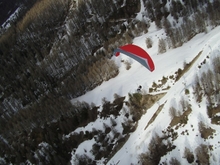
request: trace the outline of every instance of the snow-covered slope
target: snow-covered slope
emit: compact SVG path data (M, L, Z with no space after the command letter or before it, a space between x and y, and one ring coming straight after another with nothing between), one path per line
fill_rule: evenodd
M145 92L149 92L149 88L152 86L153 82L157 82L164 77L168 77L174 75L177 70L184 67L184 63L190 63L196 56L198 57L192 65L181 78L177 81L168 80L163 87L165 90L160 89L155 93L162 92L166 92L166 95L162 98L148 110L146 114L142 116L138 123L136 131L132 133L127 141L121 149L109 160L108 165L115 164L121 165L128 164L137 164L139 159L139 155L146 152L151 139L156 133L159 135L169 127L171 120L169 110L171 106L178 108L180 108L180 101L183 97L188 101L191 106L192 111L189 115L187 124L181 126L175 129L175 132L178 133L178 137L172 143L177 147L161 159L161 162L168 161L173 157L179 160L183 164L188 164L187 160L183 158L185 147L194 149L200 145L205 143L208 145L212 146L212 154L210 157L210 164L220 164L219 154L220 152L219 144L220 134L220 126L211 124L206 112L206 100L204 99L199 103L195 101L192 88L196 74L200 74L201 70L206 70L211 66L210 59L220 54L220 43L219 39L220 35L220 27L208 30L208 33L203 33L199 34L179 48L173 49L169 49L165 54L158 54L158 40L165 37L165 34L163 30L157 30L154 24L152 24L148 33L134 39L133 43L145 49L151 56L155 64L155 71L150 72L137 62L123 55L112 58L120 68L120 72L118 76L108 81L103 83L95 89L76 99L72 100L73 103L77 101L83 101L97 105L101 105L104 97L106 100L113 101L115 93L121 96L126 96L126 100L128 97L128 93L134 93L140 84ZM201 138L198 126L199 121L204 122L207 126L216 130L214 138L205 140ZM153 122L146 127L151 118L158 109L162 105L164 106ZM149 49L146 48L146 37L153 39L153 47ZM127 71L122 60L131 62L131 68ZM205 60L208 62L200 69L197 67ZM100 120L92 124L95 127L100 125ZM185 89L189 90L189 95L185 94ZM84 147L89 146L86 144L78 147Z
M218 47L218 32L219 28L214 29L207 34L202 33L195 36L192 40L185 44L181 47L174 49L168 50L166 53L158 55L158 42L159 38L164 37L165 34L163 30L157 30L153 23L150 28L148 33L139 37L135 38L133 43L141 47L147 51L151 56L155 64L155 71L151 72L134 60L122 54L118 57L114 57L112 58L120 68L120 74L115 78L103 83L92 91L88 92L84 95L72 100L72 102L79 101L85 101L89 103L94 103L100 106L102 98L106 97L108 101L112 101L114 93L124 96L131 92L135 92L140 84L146 90L151 87L152 83L157 81L163 77L169 76L174 74L179 68L183 68L184 63L190 62L193 58L197 56L200 51L203 51L203 55L198 62L203 61L206 56L213 51L214 48ZM146 48L146 41L145 43L147 37L151 37L154 42L153 47L149 49ZM120 61L127 61L131 63L131 69L126 70L125 64Z

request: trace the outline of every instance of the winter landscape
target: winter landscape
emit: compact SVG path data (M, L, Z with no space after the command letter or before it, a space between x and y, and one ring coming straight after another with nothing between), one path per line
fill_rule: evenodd
M20 19L15 23L15 18L8 20L9 24L1 28L0 49L1 58L0 113L0 164L61 164L84 165L91 164L106 165L183 165L188 164L209 165L216 165L220 164L220 57L220 10L220 1L216 0L204 1L182 1L176 0L168 1L120 0L96 1L92 0L84 1L53 1L42 0L34 2L27 12L34 15L29 17L21 12ZM148 52L154 62L155 70L151 72L135 60L123 54L117 57L113 56L114 49L125 44L133 44L139 46ZM37 9L43 13L35 17L33 9ZM16 38L11 41L7 38L12 36ZM53 12L58 10L62 15ZM56 20L50 20L56 16Z

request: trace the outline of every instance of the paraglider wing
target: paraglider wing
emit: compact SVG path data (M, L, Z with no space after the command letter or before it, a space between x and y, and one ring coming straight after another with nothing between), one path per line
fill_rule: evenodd
M117 56L119 56L120 53L122 53L134 59L140 63L152 72L155 69L153 61L147 52L138 46L130 44L117 48L114 52L114 55Z

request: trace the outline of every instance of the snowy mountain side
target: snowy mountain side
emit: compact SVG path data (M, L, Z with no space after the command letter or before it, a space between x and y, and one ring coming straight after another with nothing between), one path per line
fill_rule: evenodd
M137 123L137 128L133 133L129 133L129 137L121 149L109 160L107 164L150 164L169 163L190 164L194 162L217 164L219 163L218 149L219 145L219 123L213 122L213 118L218 118L219 112L219 83L215 83L212 93L207 95L204 91L207 86L201 86L200 101L195 91L196 79L196 75L201 78L200 83L204 82L202 75L211 70L213 76L211 80L219 82L219 77L218 72L214 71L213 64L219 57L218 27L205 34L200 34L196 36L189 42L185 44L181 47L167 52L159 56L155 54L157 47L155 46L148 50L155 62L156 68L154 73L147 72L145 68L141 67L140 64L124 56L119 59L113 59L120 64L120 61L130 60L131 68L127 71L123 62L120 66L120 72L117 77L104 83L99 87L76 99L79 101L84 101L101 105L102 98L112 101L114 100L114 92L129 99L128 93L135 93L139 84L143 86L143 93L148 93L150 88L156 88L151 94L166 93L162 98L155 102L153 106L149 109L143 108L146 112ZM77 160L81 160L83 158L94 159L91 150L96 143L95 139L91 139L78 147L72 154L72 164L77 164ZM76 131L90 131L94 128L100 127L100 123L104 123L111 127L111 122L107 120L99 120ZM134 43L140 46L148 35L152 37L157 37L153 26L149 34L135 38ZM208 114L207 97L211 97L210 104L215 111L212 118ZM120 116L116 118L117 126L123 123L125 114L122 109ZM105 159L101 158L100 164L105 164ZM112 131L105 136L111 137ZM176 73L182 75L177 79ZM152 84L157 84L157 87L153 87ZM150 162L151 156L155 159ZM123 128L117 128L119 132ZM156 148L149 144L156 145ZM99 96L94 94L99 92ZM99 152L102 152L102 148L100 148ZM161 73L159 70L166 71ZM159 140L162 145L160 147ZM172 60L167 60L171 58L172 56ZM98 128L101 130L104 128Z
M174 0L170 1L144 0L87 0L83 1L67 0L39 0L21 18L2 32L0 38L0 148L0 164L72 164L76 165L87 164L207 164L219 164L219 72L219 25L220 21L219 0L206 1L202 0L184 1ZM112 57L115 49L128 43L138 45L149 53L155 64L155 69L152 73L139 63L123 54L117 57Z

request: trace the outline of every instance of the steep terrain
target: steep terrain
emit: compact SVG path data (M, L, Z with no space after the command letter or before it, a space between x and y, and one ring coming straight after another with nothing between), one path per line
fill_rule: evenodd
M219 81L220 75L219 40L219 25L220 15L219 8L220 4L219 0L207 1L183 1L175 0L169 1L145 0L89 0L85 1L63 0L39 0L7 28L1 29L0 48L0 147L5 149L0 151L0 164L124 164L219 164ZM128 43L139 45L151 55L156 67L155 72L150 72L140 64L122 54L118 57L112 57L114 49ZM138 86L142 86L142 91L137 91Z
M157 55L157 45L148 50L155 62L156 69L152 74L138 63L124 56L119 59L115 59L120 65L120 72L117 77L104 83L99 87L76 99L79 101L93 102L97 105L101 105L101 98L105 98L110 101L114 100L114 93L125 96L125 100L129 100L130 94L135 94L139 85L143 86L142 96L148 93L155 96L159 93L165 93L158 100L154 100L154 104L150 106L148 101L143 108L144 114L137 123L137 128L134 132L129 134L129 138L125 142L122 148L112 157L107 164L144 164L174 163L187 164L195 162L217 164L219 163L218 155L219 149L219 130L220 132L219 122L215 123L212 118L208 115L209 105L216 108L214 116L219 118L219 83L215 84L214 91L209 95L202 90L204 87L201 83L201 97L199 101L195 90L196 80L196 76L202 77L209 70L213 70L208 74L216 75L216 79L212 78L212 82L218 81L218 73L214 72L213 60L219 60L219 45L218 36L219 26L206 34L199 34L186 44L179 48L171 50L161 55ZM73 160L72 164L77 164L77 158L75 161L75 156L79 157L83 155L85 159L89 158L93 159L92 152L88 152L91 145L91 151L96 142L94 138L81 144L73 153ZM134 39L134 44L141 46L144 42L147 36L153 38L154 42L160 38L164 32L156 30L153 25L147 34ZM111 122L107 120L103 120L99 119L83 128L77 129L84 132L91 131L93 127L104 131L103 127L99 128L100 121L113 129L107 136L111 139L115 128L111 126ZM122 126L125 120L127 105L126 103L115 120L117 121L117 131L124 131ZM127 71L125 65L119 61L131 60L131 68ZM211 105L207 103L207 97L211 97ZM159 149L149 147L152 143ZM150 88L155 90L149 93ZM99 164L105 164L102 160ZM150 157L155 157L152 161ZM200 80L205 84L204 80ZM149 95L148 97L154 98Z
M219 83L217 83L212 95L206 94L202 92L199 102L196 98L196 91L194 91L196 81L195 80L196 74L203 79L204 74L213 69L213 60L219 59L219 43L216 39L216 32L220 29L218 28L214 30L212 34L207 34L204 36L198 36L187 44L182 46L178 51L180 53L176 56L183 54L188 53L187 48L191 49L190 45L195 49L189 53L191 57L192 57L197 55L196 51L201 53L198 58L186 72L182 76L179 80L174 83L168 81L169 88L166 92L166 95L155 104L152 108L148 109L146 114L141 119L138 124L137 130L132 134L124 146L109 162L109 164L113 163L124 164L137 164L140 155L140 161L144 164L155 164L165 162L170 164L174 163L174 159L181 164L189 164L193 162L204 164L208 163L213 164L219 164L219 140L220 134L219 122L215 124L208 114L209 109L208 106L216 107L215 117L219 116L219 94L218 89ZM159 138L156 136L162 137L165 146L169 142L173 147L172 149L168 150L158 144L159 140L153 138ZM175 56L172 51L163 55L169 59L169 55ZM188 59L185 54L185 58L179 58L177 62L181 62L184 63L184 60ZM168 65L164 64L166 67L162 70L167 71L169 67L174 65ZM206 84L206 77L200 83ZM211 97L211 103L207 103L208 97ZM188 158L190 152L193 156L193 158ZM158 146L158 149L155 148L152 143ZM211 77L211 81L213 82L215 78ZM166 76L170 77L172 72ZM216 73L211 73L217 77ZM153 117L154 120L150 122ZM155 159L151 160L153 156ZM157 116L154 118L155 113ZM209 45L211 45L211 50Z

